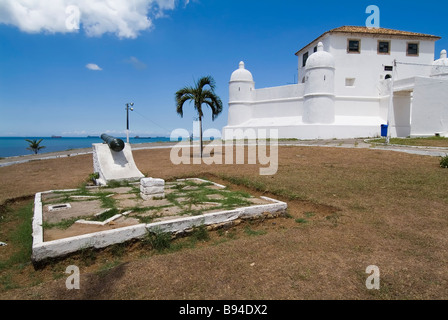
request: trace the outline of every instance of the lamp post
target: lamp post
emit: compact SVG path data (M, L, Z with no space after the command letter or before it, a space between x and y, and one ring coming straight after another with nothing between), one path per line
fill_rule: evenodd
M133 111L132 105L133 107L134 103L127 103L126 106L126 112L127 116L126 123L127 127L126 125L127 141L128 144L129 142L129 110Z

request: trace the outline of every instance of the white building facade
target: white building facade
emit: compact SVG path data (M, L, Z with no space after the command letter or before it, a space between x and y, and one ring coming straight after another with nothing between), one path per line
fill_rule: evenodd
M326 32L296 53L299 63L298 74L299 84L268 88L256 89L253 77L242 61L237 70L232 73L229 85L229 101L228 124L223 130L223 139L230 139L225 129L278 129L279 138L320 139L374 137L381 135L381 125L389 124L389 135L395 137L444 135L448 133L448 60L443 50L439 59L434 61L435 42L441 37L430 35L380 28L352 27L345 26Z

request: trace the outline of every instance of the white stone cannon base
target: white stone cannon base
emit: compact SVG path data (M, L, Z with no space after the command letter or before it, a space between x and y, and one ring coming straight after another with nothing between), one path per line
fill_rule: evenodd
M138 169L134 161L130 144L125 143L125 148L119 152L112 151L107 144L103 143L93 144L93 160L94 172L98 173L99 177L96 181L96 185L107 185L110 181L114 180L121 181L119 180L137 181L145 176L138 170Z

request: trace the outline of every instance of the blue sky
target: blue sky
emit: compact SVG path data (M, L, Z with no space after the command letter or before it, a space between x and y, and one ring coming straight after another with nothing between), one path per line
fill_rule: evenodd
M228 83L231 74L238 66L239 61L244 60L247 68L252 72L257 88L285 85L296 81L298 61L294 53L327 30L345 25L364 25L368 16L365 12L368 5L377 5L381 11L381 27L432 34L442 37L436 44L436 57L444 47L448 50L448 29L445 21L448 4L439 1L434 5L421 1L330 1L200 0L114 0L123 14L109 15L97 8L80 7L80 29L76 32L68 32L61 27L68 14L62 10L56 10L78 1L54 0L59 6L50 6L51 1L37 0L31 10L37 10L40 17L21 15L17 6L11 6L12 2L30 2L21 0L0 0L0 136L47 136L51 135L78 136L94 135L108 132L123 137L126 127L125 103L134 102L135 111L130 113L131 136L137 134L146 136L167 135L176 128L184 128L191 132L195 114L192 105L186 105L183 119L175 113L174 93L183 86L190 85L201 76L210 75L215 78L217 85L216 93L221 97L224 107L222 114L212 123L210 111L205 111L204 128L220 129L227 124L228 96ZM87 69L87 64L94 64L102 70ZM102 1L87 1L94 4Z

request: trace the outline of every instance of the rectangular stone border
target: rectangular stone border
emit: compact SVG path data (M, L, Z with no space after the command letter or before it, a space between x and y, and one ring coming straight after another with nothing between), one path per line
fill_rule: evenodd
M48 191L35 194L34 214L32 224L33 233L32 256L32 260L34 264L50 258L60 257L83 249L92 248L103 248L111 245L125 242L134 239L142 238L150 232L160 231L165 232L178 233L202 225L214 225L233 221L239 219L245 219L260 218L267 214L273 214L284 212L287 208L287 203L263 196L261 198L274 203L269 204L252 206L194 216L146 224L142 224L77 236L44 242L43 239L43 226L42 228L43 219L42 194L54 192L55 191ZM67 190L57 190L60 191L69 191Z

